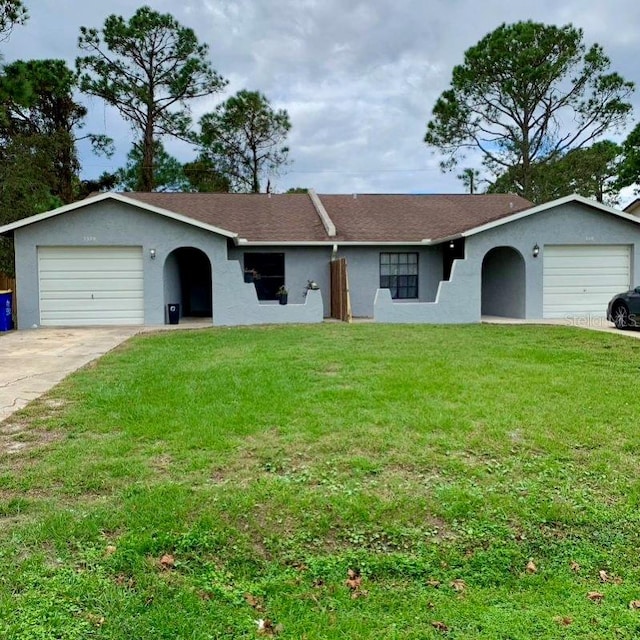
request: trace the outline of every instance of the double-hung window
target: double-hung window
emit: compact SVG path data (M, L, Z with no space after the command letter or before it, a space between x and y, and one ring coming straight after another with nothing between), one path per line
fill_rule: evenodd
M390 289L392 299L407 299L418 298L418 254L415 252L399 253L382 252L380 255L380 288Z

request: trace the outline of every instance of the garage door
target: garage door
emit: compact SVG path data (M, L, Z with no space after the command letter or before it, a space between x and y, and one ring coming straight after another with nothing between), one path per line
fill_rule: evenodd
M608 302L613 295L630 288L630 247L626 245L577 245L553 246L545 245L543 253L543 318L561 318L573 316L605 316Z
M144 320L142 251L141 247L39 247L38 252L40 305L40 323L45 326L118 325L142 324Z

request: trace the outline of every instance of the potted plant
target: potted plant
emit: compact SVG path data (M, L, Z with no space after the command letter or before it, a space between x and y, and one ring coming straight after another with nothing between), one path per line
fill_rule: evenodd
M279 304L282 305L286 305L288 301L288 291L283 284L277 291L276 294L279 300Z

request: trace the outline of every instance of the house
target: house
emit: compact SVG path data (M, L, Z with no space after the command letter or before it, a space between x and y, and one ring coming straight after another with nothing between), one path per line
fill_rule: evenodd
M478 323L484 315L533 319L604 315L608 298L640 281L640 218L575 195L537 206L515 195L320 195L305 194L105 193L1 227L0 234L14 237L18 296L17 318L20 329L45 325L164 324L168 304L181 304L181 315L209 317L214 325L230 325L321 321L332 314L332 303L348 291L353 315L381 322ZM346 264L346 277L331 282L330 265ZM289 305L278 305L276 291L284 284L289 291ZM308 280L319 284L319 290L307 290Z

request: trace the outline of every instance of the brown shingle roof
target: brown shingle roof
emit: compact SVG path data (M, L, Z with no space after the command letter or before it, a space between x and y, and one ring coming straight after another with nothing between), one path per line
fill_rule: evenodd
M130 192L122 195L196 220L235 233L241 238L245 238L251 241L325 241L328 237L308 194L240 194L212 193L152 193Z
M337 237L328 237L308 194L286 194L272 195L262 194L123 193L124 196L236 233L250 242L315 241L338 242L419 242L425 239L438 240L456 235L531 207L531 203L518 196L506 194L484 195L387 195L381 194L359 195L319 195L320 199L337 230Z
M532 206L530 202L517 196L505 194L487 195L376 195L351 196L333 195L321 196L321 200L337 228L339 239L349 241L419 241L425 239L435 240L450 237Z

